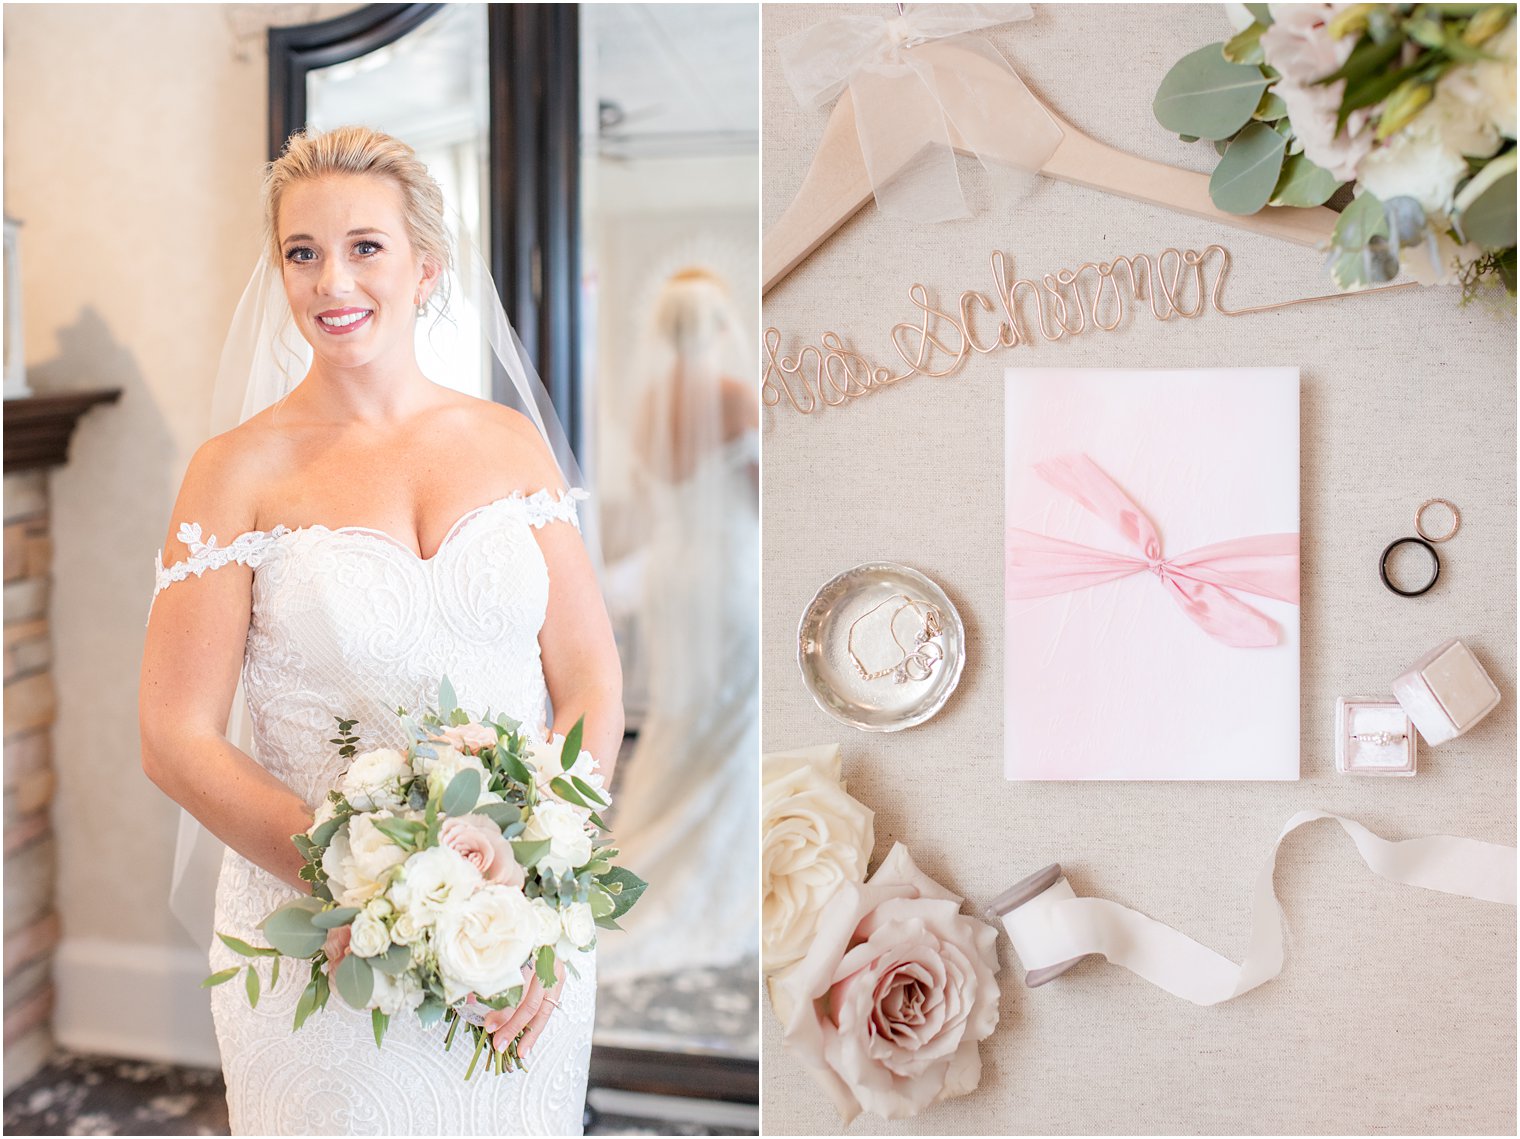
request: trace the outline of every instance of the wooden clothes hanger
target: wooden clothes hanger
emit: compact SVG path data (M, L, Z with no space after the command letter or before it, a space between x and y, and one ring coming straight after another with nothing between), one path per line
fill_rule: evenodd
M991 130L972 147L953 124L985 119L984 107L997 106L1010 124L1030 115L1046 115L1062 133L1061 141L1037 169L1040 174L1311 247L1326 244L1340 215L1328 208L1268 207L1253 215L1233 215L1215 208L1209 196L1209 176L1135 156L1091 138L1057 115L1004 66L953 39L926 42L912 49L917 59L952 81L937 83L953 149L960 154L975 154L1027 170L1010 133ZM846 87L832 111L811 164L793 201L763 238L763 293L768 292L874 196L859 137L851 91ZM928 133L910 128L883 141L875 157L879 174L901 172L934 142ZM922 108L901 106L903 123L923 120ZM890 97L907 99L906 91Z

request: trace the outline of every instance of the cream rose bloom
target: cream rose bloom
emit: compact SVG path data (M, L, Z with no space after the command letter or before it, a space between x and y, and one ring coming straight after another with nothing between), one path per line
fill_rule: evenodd
M409 911L404 911L397 914L390 931L392 940L399 944L411 945L417 942L423 935L423 928Z
M550 841L549 851L537 862L537 867L561 876L591 861L593 850L592 840L585 830L585 812L568 804L553 799L543 799L537 803L522 835L524 841Z
M539 924L521 890L486 884L469 896L441 909L433 939L447 1002L451 1003L473 992L488 999L522 982L521 968L534 947L533 938Z
M410 763L405 755L393 749L381 748L358 754L339 780L338 788L352 805L361 810L371 810L382 807L400 809L403 805L401 797L401 784L411 779L413 775Z
M563 933L558 909L541 897L532 900L530 904L535 924L533 938L535 948L556 945Z
M355 874L361 879L378 884L382 882L390 868L404 862L406 853L374 825L376 821L396 817L387 809L370 814L353 815L348 824L348 840L351 858Z
M596 937L595 920L589 904L576 902L561 910L560 917L564 938L573 949L583 950L592 944Z
M384 924L372 915L367 908L354 917L351 927L350 951L361 957L372 957L385 952L390 946L390 936Z
M372 868L378 868L382 874L385 867L382 858L376 857L368 845L371 834L378 834L365 816L357 815L338 828L322 857L322 867L328 878L328 885L335 901L344 906L363 906L386 888L378 876L367 872ZM369 831L360 834L361 852L357 858L352 843L356 824L365 823ZM403 853L386 839L386 844L399 855Z
M416 979L407 971L393 978L377 970L373 970L374 988L367 1008L377 1008L388 1016L415 1009L423 1002L425 995Z
M582 750L568 771L563 770L561 758L565 737L561 735L556 735L546 741L529 740L527 751L527 761L543 794L558 797L550 785L552 780L564 776L573 776L588 784L610 806L611 797L604 785L602 776L594 759L588 751Z
M863 882L874 840L874 816L870 810L847 794L840 781L841 762L837 745L766 755L762 762L762 962L767 974L790 967L806 953L822 909L844 884Z
M430 794L441 794L456 775L465 770L474 770L480 774L482 795L486 794L487 775L479 757L461 752L451 747L437 747L437 757L420 757L420 762L427 779Z
M913 1116L936 1101L970 1093L980 1084L979 1043L994 1030L998 1019L996 931L990 924L959 914L961 899L919 872L904 846L897 844L869 883L845 885L821 917L805 959L777 982L787 1045L823 1086L848 1124L864 1109L893 1120Z
M420 928L432 925L444 908L461 900L482 885L482 878L478 869L447 847L439 846L418 851L407 858L399 875L390 885L390 895L396 906Z

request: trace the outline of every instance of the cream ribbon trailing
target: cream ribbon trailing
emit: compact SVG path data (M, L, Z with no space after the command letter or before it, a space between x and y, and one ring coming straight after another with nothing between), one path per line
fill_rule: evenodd
M1206 1007L1237 997L1275 978L1282 971L1284 918L1273 885L1277 854L1283 840L1299 827L1321 819L1335 820L1351 838L1368 867L1389 881L1512 906L1516 904L1516 848L1460 837L1433 835L1398 841L1385 840L1353 820L1322 811L1307 809L1288 819L1258 875L1252 897L1252 933L1244 960L1238 964L1160 922L1106 899L1077 897L1063 876L1040 895L999 916L1026 971L1048 968L1088 954L1098 954L1176 996Z
M849 87L861 150L879 209L888 214L924 223L971 216L956 169L954 145L974 153L1005 196L1028 183L1061 142L1062 132L1000 54L984 40L965 33L1032 18L1029 4L909 5L901 16L851 15L828 20L780 41L781 67L800 104L821 109ZM973 77L964 66L966 52L983 57L993 68Z

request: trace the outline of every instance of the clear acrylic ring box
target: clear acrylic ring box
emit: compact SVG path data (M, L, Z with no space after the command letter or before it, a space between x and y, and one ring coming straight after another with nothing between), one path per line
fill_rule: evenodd
M894 563L872 562L845 571L823 585L806 608L799 623L797 658L803 680L819 707L842 722L865 732L897 732L925 722L942 708L958 684L965 662L965 633L960 615L941 588L918 571Z

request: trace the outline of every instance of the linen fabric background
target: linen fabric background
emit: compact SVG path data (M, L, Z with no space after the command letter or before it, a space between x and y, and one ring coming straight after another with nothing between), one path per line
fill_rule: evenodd
M1248 935L1248 887L1284 820L1307 806L1348 814L1391 839L1436 832L1515 843L1516 355L1513 311L1437 289L1354 298L1257 316L1162 322L1133 312L1119 330L980 356L950 379L917 378L808 418L778 406L764 422L763 743L767 752L838 740L850 790L876 811L876 862L900 840L923 869L977 907L1044 863L1060 860L1076 890L1131 905L1237 959ZM1067 367L1299 366L1302 370L1302 779L1296 783L1006 783L1002 777L1002 370L1034 364ZM1227 1005L1199 1009L1099 961L1032 991L1003 938L1001 1024L982 1049L982 1087L904 1122L861 1116L849 1133L1334 1132L1514 1133L1516 1122L1516 911L1392 884L1369 873L1340 829L1325 823L1286 841L1275 878L1290 932L1282 977ZM888 328L915 315L906 290L920 280L950 304L963 288L990 289L989 253L1001 247L1022 277L1162 248L1225 244L1236 260L1224 303L1236 308L1332 291L1318 252L1044 178L1023 202L993 204L971 219L929 226L895 221L868 206L766 297L765 314L791 352L831 328L880 363L894 362ZM940 581L966 621L969 660L958 690L937 718L900 734L871 736L839 724L813 705L795 666L795 624L816 588L836 572L869 559L901 560ZM1183 144L1153 121L1150 102L1166 70L1185 53L1232 34L1221 6L1039 5L1032 20L984 32L1055 111L1095 138L1143 156L1207 172L1216 159L1209 143ZM1414 779L1352 779L1334 773L1333 716L1336 696L1386 698L1404 668L1450 635L1466 640L1502 689L1502 705L1467 736L1421 753ZM776 40L844 10L892 15L889 6L767 6L764 10L764 224L772 225L801 183L827 115L798 108L777 64ZM1462 533L1442 548L1442 580L1427 597L1401 600L1378 583L1377 557L1388 540L1411 533L1414 508L1436 494L1462 507ZM838 1117L765 1014L763 1129L773 1134L838 1132Z

